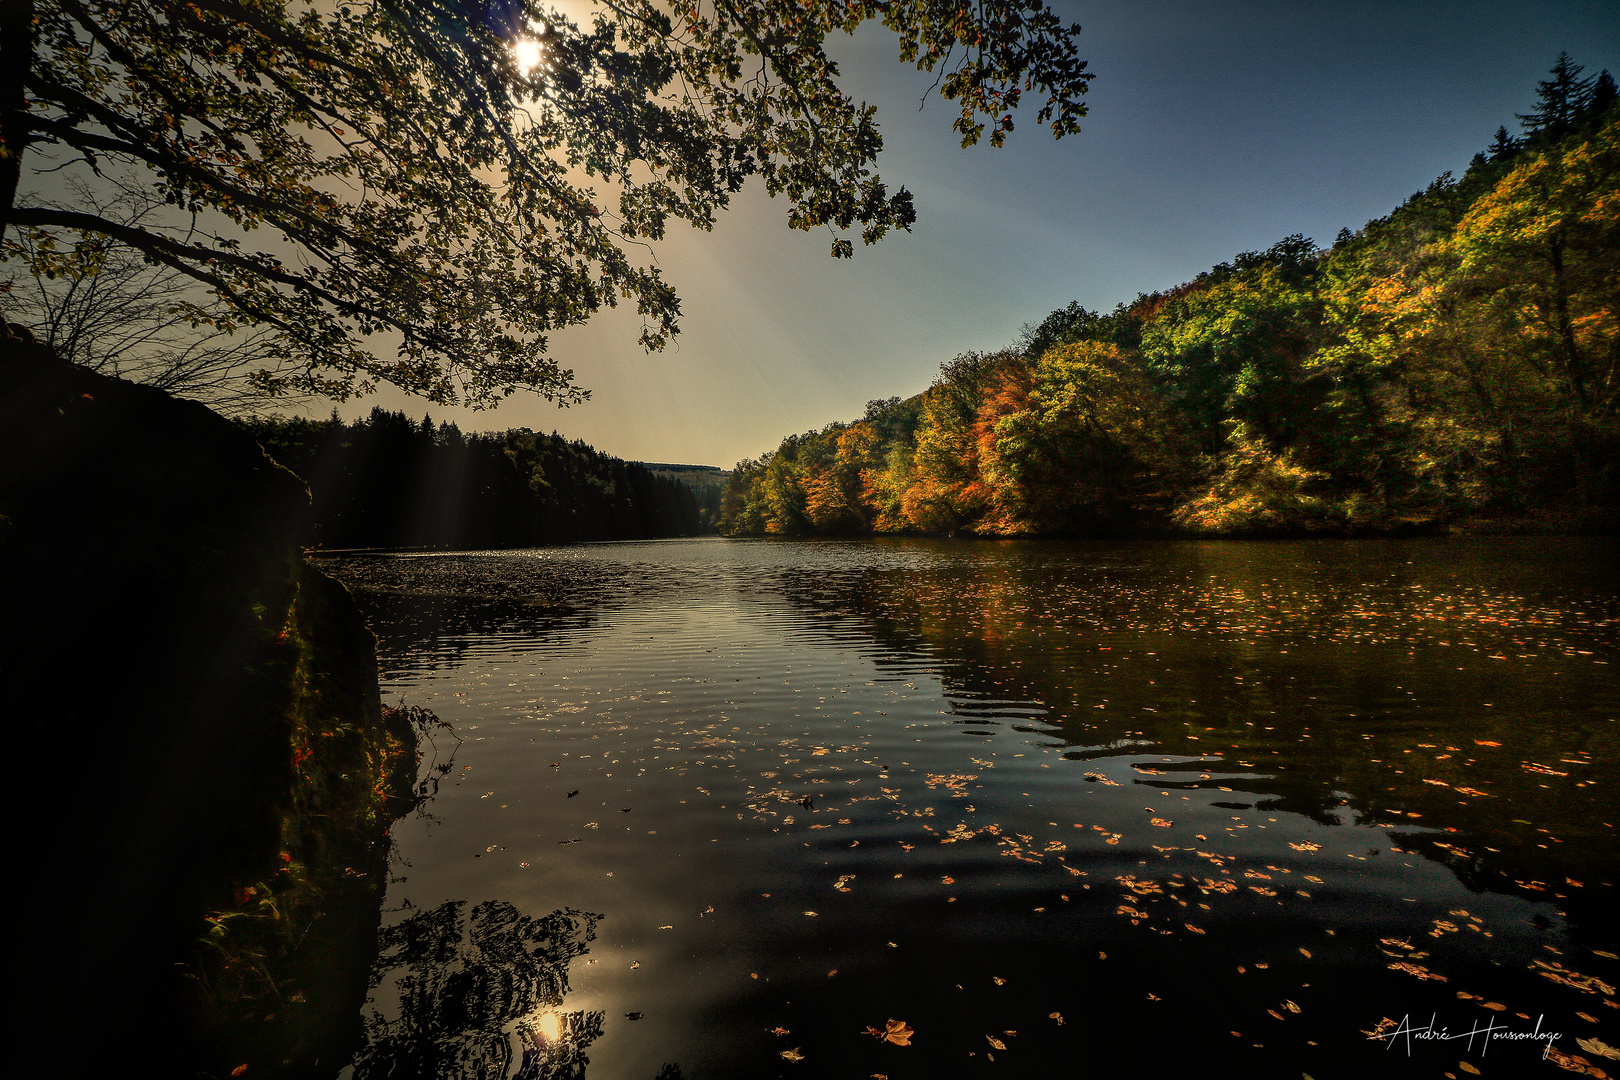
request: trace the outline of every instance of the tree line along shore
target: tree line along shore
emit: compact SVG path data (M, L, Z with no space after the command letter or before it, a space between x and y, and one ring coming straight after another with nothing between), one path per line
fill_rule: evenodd
M1183 284L1098 313L1073 303L1028 328L1013 348L955 357L921 395L870 402L862 419L785 438L776 450L736 465L723 497L719 529L728 535L911 534L984 536L1132 534L1254 535L1369 534L1451 530L1612 531L1617 521L1616 452L1620 444L1620 115L1610 74L1581 79L1580 67L1562 55L1515 138L1504 127L1458 178L1446 173L1388 214L1322 248L1299 234L1220 264Z

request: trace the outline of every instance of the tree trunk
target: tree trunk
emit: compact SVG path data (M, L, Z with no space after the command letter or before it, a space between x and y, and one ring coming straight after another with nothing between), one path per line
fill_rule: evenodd
M35 0L0 0L0 241L4 240L20 179L21 161L28 137L28 116L25 90L33 59L35 35L34 28Z

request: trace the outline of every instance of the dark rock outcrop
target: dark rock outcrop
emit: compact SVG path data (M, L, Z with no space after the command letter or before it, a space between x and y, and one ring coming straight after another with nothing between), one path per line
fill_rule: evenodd
M303 886L323 875L301 864L328 859L361 899L356 917L374 927L385 853L372 776L386 744L370 637L345 590L306 565L297 544L310 504L304 484L266 457L251 437L202 406L66 364L42 347L5 339L0 348L0 705L12 734L18 903L13 930L24 949L14 968L26 1002L21 1020L31 1042L49 1055L51 1075L116 1073L137 1062L165 1065L164 1075L229 1072L246 1012L263 1033L251 1073L336 1069L331 1048L345 1042L343 1008L330 999L364 994L365 973L320 973L261 933L245 966L261 968L268 995L240 994L243 959L218 948L234 927L222 912L277 922L287 915L288 900L268 907L299 864ZM372 817L312 833L298 814ZM299 901L343 908L353 899L305 886ZM394 757L409 749L409 732L395 732ZM290 969L305 981L295 989L276 984ZM325 754L332 779L310 780ZM240 1000L219 1002L226 981Z

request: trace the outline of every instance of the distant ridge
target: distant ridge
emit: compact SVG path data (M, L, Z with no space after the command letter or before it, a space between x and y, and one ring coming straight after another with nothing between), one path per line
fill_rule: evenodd
M654 470L685 471L721 473L726 471L717 466L649 462L643 461L635 463Z

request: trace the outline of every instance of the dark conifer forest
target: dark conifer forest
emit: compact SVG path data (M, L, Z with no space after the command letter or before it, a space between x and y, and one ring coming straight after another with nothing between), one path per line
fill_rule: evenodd
M1505 124L1459 176L1443 175L1386 216L1340 234L1325 250L1301 234L1231 259L1176 287L1097 313L1074 303L1051 314L1003 352L959 355L921 395L870 402L864 418L785 438L776 450L736 466L724 497L720 526L728 534L1082 535L1162 532L1225 535L1400 532L1463 529L1555 531L1615 528L1620 487L1620 110L1610 74L1590 75L1561 55L1511 136Z
M608 456L582 442L522 429L466 435L450 423L413 422L403 414L376 408L362 421L261 418L245 422L248 429L275 460L308 482L313 502L310 544L322 548L510 548L585 541L642 539L693 535L706 531L696 498L684 484L652 473L647 467Z

